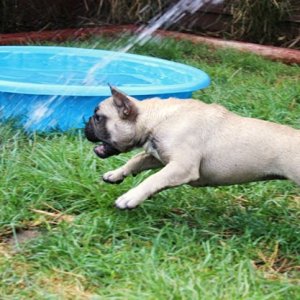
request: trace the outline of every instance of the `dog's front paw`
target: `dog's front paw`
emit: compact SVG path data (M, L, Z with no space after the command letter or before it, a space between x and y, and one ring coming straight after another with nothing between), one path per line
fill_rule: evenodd
M131 190L129 191L118 198L115 203L116 207L120 209L132 209L136 207L145 200L143 196L142 198L139 194L133 191L135 190Z
M102 176L103 181L108 182L106 183L117 184L121 183L124 180L125 176L124 176L122 171L120 170L114 170L106 173Z

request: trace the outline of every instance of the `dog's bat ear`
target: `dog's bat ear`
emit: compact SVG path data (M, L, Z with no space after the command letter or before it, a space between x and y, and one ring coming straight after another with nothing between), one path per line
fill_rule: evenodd
M126 94L114 87L109 84L110 89L112 94L113 102L117 110L120 117L120 118L124 119L135 120L137 115L137 108L134 102L131 100L129 98Z

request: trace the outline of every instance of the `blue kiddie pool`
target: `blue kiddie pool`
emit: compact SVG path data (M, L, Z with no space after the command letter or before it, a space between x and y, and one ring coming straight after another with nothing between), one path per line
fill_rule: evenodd
M138 55L109 51L62 47L26 46L1 46L0 51L0 109L1 119L18 118L27 130L32 131L38 130L45 131L52 129L67 130L73 128L84 128L84 123L93 112L96 105L110 95L109 83L117 87L126 93L140 100L157 96L163 98L175 97L180 98L190 98L193 91L207 87L210 82L208 75L201 70L182 64L156 58Z

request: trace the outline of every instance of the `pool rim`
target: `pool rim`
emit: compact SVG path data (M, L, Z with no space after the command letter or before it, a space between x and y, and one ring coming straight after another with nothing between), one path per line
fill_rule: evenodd
M209 86L210 82L209 76L203 71L197 68L184 64L155 57L114 51L110 50L93 49L74 47L48 46L0 46L0 58L2 50L9 51L21 51L23 49L32 53L37 53L42 52L46 54L57 54L61 55L66 53L68 55L86 55L96 57L100 54L105 54L116 55L120 59L124 58L143 63L146 58L148 62L159 64L163 64L174 69L178 69L187 71L196 79L187 83L181 84L154 85L126 86L119 86L126 93L132 96L139 96L172 94L192 92ZM47 84L27 83L15 81L0 80L0 92L16 93L20 94L39 95L62 96L102 96L106 97L111 95L109 87L107 85L95 86L88 86L53 84ZM202 80L198 80L200 76Z

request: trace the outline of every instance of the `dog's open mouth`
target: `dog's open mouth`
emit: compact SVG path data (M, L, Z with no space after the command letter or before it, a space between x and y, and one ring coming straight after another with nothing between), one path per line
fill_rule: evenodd
M109 144L102 142L104 143L102 143L94 148L94 151L97 156L101 158L106 158L120 153L121 152Z

